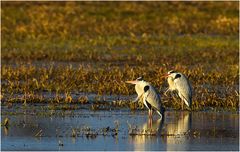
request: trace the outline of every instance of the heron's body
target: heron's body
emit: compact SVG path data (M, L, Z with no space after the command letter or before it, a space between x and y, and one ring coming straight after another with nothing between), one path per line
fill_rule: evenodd
M129 83L135 84L135 89L138 95L137 99L135 101L141 100L148 109L149 111L149 116L151 117L152 114L152 110L154 110L162 117L163 110L162 107L161 102L161 98L160 96L156 90L150 83L143 80L136 80L134 81L126 81Z
M167 79L169 86L168 90L172 91L176 91L177 92L179 97L183 100L186 105L191 108L192 102L192 88L190 83L185 75L181 73L173 71L169 71L167 77L168 77Z

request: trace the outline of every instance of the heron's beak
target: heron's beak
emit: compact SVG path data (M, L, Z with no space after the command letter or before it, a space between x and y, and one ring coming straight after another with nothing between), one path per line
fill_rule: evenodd
M169 76L171 74L166 74L161 77L164 77L165 78Z
M133 84L137 84L137 81L135 80L131 81L124 81L127 83Z

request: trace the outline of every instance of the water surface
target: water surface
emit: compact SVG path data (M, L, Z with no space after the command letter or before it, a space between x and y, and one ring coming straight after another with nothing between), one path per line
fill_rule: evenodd
M20 106L10 109L6 107L2 106L2 122L8 117L10 124L8 127L1 126L1 150L151 150L214 150L239 150L239 114L230 112L199 112L177 111L166 111L164 120L160 120L156 114L151 122L148 118L146 110L133 112L127 109L107 111L91 111L86 109L68 110L46 110L47 105L29 105L26 107Z

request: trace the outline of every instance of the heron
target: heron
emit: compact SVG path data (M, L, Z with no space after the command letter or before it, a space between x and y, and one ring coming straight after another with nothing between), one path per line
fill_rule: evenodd
M160 118L161 119L162 119L165 109L162 107L160 94L159 94L153 86L148 82L144 81L142 77L140 77L135 80L131 81L126 81L126 83L134 84L135 85L135 89L138 95L134 102L141 100L142 100L144 104L148 109L148 114L149 118L152 118L153 109L154 110L159 114Z
M185 103L191 110L192 100L192 89L191 85L189 81L185 75L179 72L177 72L173 70L171 70L164 76L167 77L167 81L169 86L165 93L165 96L168 91L176 91L179 97L181 98L182 102L182 110L183 108L183 103Z

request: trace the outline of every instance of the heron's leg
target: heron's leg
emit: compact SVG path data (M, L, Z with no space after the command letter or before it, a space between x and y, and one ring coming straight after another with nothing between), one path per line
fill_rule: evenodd
M183 111L184 102L182 99L182 109Z
M149 114L149 118L152 118L152 109L149 109L148 114L149 112L148 116Z
M148 119L148 124L149 128L152 128L152 120L153 122L152 117Z

